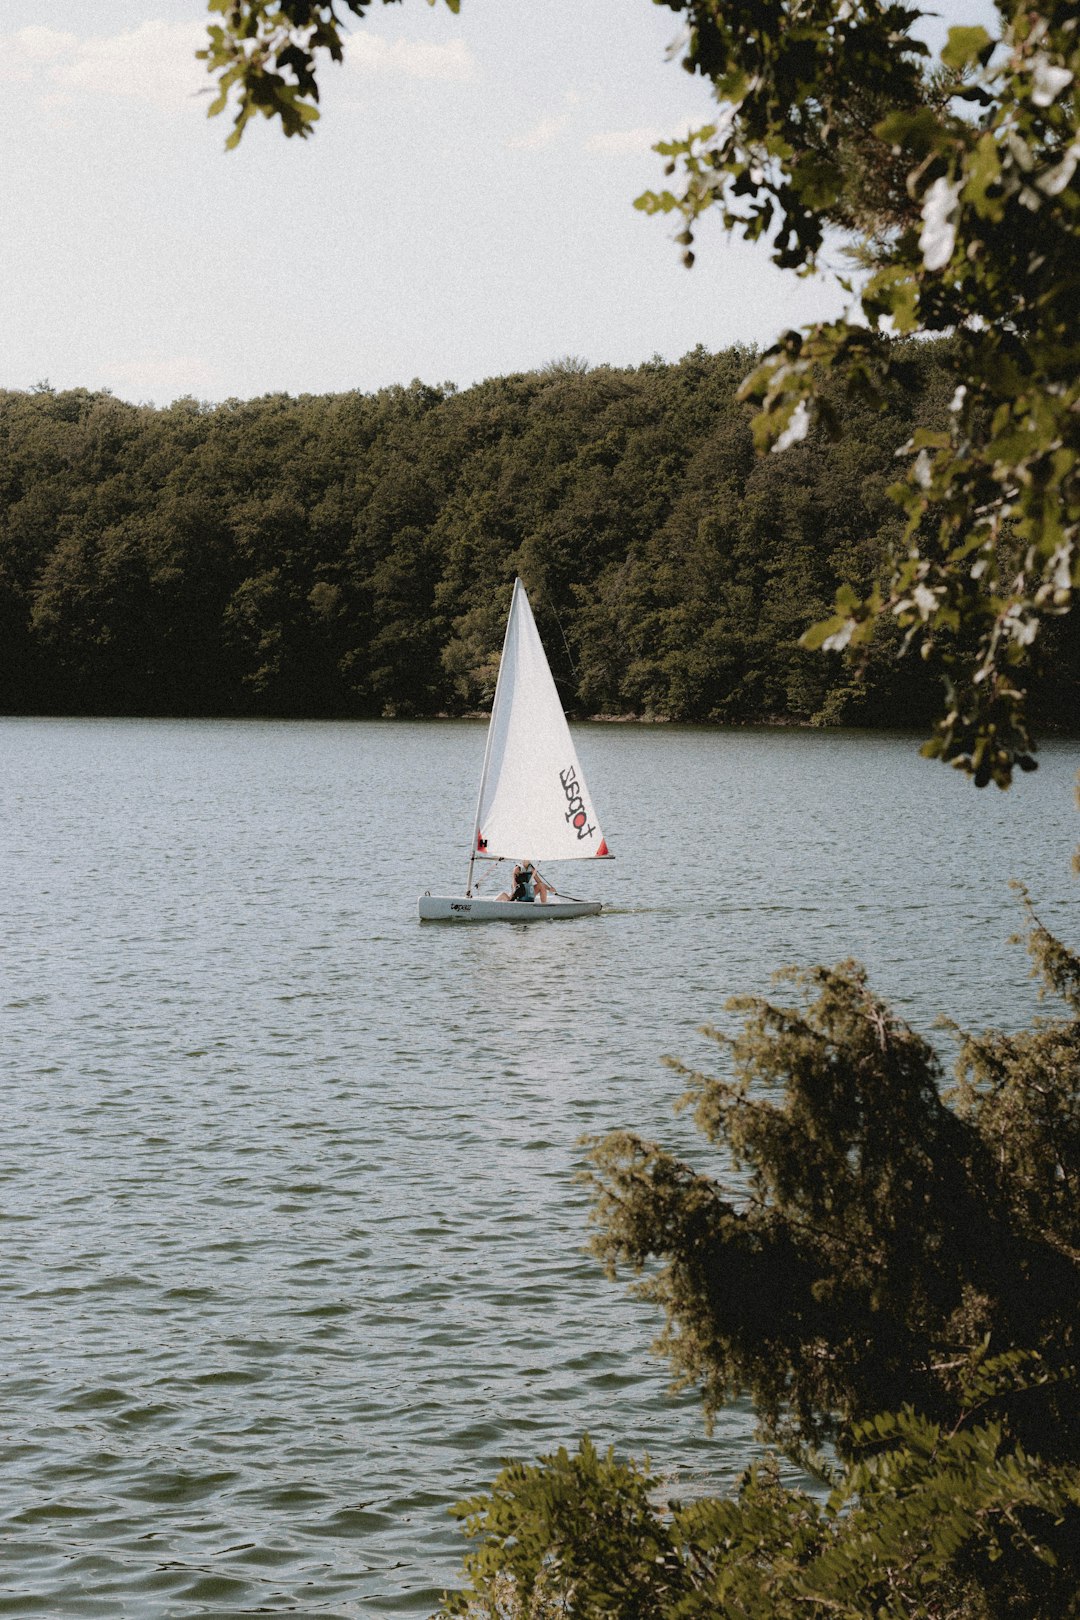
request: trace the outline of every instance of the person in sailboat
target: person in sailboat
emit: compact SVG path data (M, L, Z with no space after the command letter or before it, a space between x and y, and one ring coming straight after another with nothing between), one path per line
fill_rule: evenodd
M504 891L496 897L501 901L532 902L538 899L542 904L547 902L549 888L531 862L526 861L515 865L512 884L509 891Z

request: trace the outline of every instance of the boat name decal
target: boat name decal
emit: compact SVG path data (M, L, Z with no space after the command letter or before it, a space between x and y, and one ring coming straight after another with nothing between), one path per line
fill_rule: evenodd
M593 836L596 828L589 823L580 785L576 777L575 767L572 765L560 773L560 778L568 803L568 809L564 819L576 829L579 841Z

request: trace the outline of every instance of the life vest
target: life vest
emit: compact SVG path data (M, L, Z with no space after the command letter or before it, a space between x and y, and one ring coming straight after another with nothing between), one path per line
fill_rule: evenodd
M526 901L531 902L535 900L535 871L531 869L518 875L511 898L515 901Z

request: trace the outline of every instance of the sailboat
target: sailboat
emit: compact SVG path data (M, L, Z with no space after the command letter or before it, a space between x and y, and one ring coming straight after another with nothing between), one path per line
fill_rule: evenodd
M454 896L425 894L418 899L419 920L504 921L527 922L595 915L603 909L600 901L566 898L552 889L546 899L518 900L483 897L474 878L478 864L507 860L537 862L612 858L593 807L523 583L518 577L514 585L486 744L465 892Z

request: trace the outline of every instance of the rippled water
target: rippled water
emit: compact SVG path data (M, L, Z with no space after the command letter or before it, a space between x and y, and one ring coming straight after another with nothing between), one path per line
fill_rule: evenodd
M765 989L773 967L859 955L910 1019L927 1030L940 1010L967 1024L1019 1024L1033 1008L1024 952L1004 943L1018 921L1007 878L1027 880L1048 923L1079 941L1068 859L1080 833L1071 790L1078 746L1047 747L1040 772L1003 796L918 760L910 737L618 727L583 730L578 744L617 862L556 874L613 906L603 917L525 929L417 925L415 894L462 880L484 732L477 725L0 721L3 928L0 949L5 1092L0 1140L0 1316L3 1338L0 1444L0 1614L178 1616L428 1614L455 1573L463 1546L445 1508L490 1479L505 1456L531 1456L588 1432L652 1460L688 1487L729 1482L750 1452L751 1418L735 1410L706 1441L693 1399L672 1400L647 1347L655 1324L582 1254L587 1206L573 1179L580 1135L623 1123L692 1150L687 1124L674 1121L664 1051L710 1062L696 1028L734 991Z

